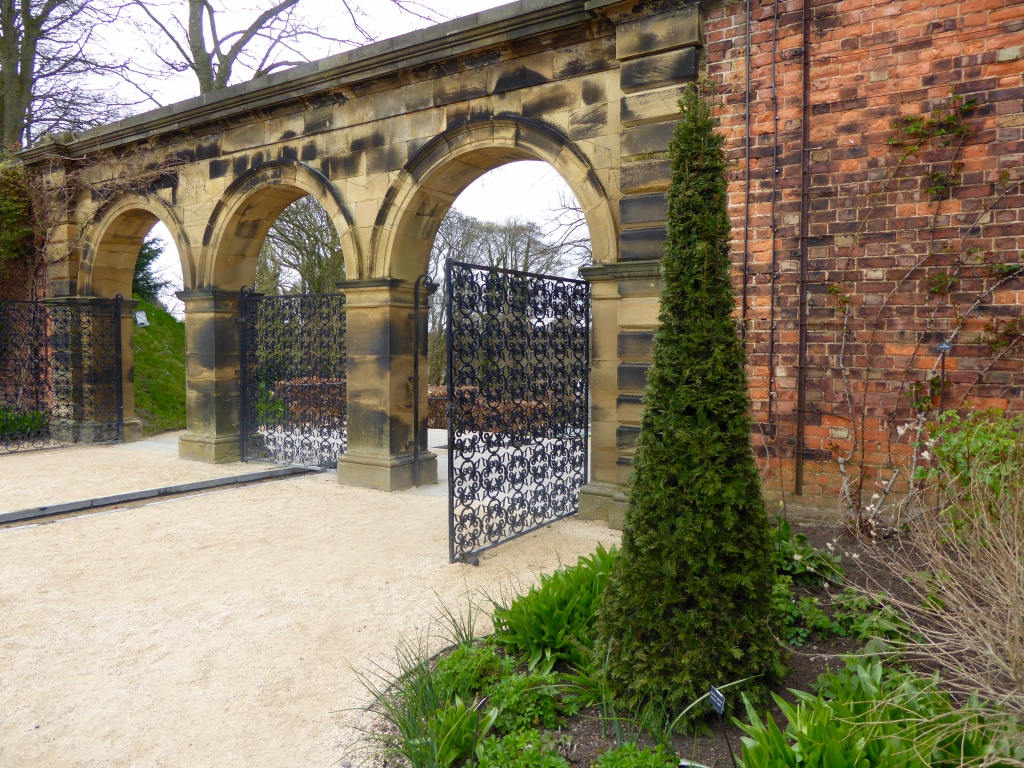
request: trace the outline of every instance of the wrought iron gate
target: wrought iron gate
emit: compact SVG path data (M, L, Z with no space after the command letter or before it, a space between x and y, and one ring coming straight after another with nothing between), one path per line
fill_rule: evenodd
M322 468L334 468L346 449L347 421L345 298L343 294L261 295L243 289L241 303L241 450L243 460L260 460Z
M578 511L579 490L587 481L589 414L588 402L590 302L589 285L583 281L449 262L447 269L449 504L450 559L453 563Z
M120 297L110 300L97 299L62 301L0 301L0 453L64 446L79 443L106 443L123 441L123 410L121 342L121 301Z

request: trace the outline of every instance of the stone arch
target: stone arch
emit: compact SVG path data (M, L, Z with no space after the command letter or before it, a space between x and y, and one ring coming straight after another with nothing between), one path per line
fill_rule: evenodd
M501 117L467 124L450 130L434 138L409 162L386 196L374 229L368 276L413 279L425 270L436 233L444 217L459 194L481 175L504 164L521 160L540 160L548 163L562 176L582 206L590 232L595 263L617 262L617 237L615 220L603 186L586 157L565 137L545 125L521 118Z
M126 298L131 298L134 269L144 238L159 220L165 224L178 250L185 286L189 285L194 272L194 262L191 247L183 226L172 208L158 197L149 194L129 193L118 197L100 211L86 233L83 243L77 281L77 295L110 298L120 294Z
M235 290L254 283L258 255L267 234L274 221L288 205L307 195L314 197L326 210L341 240L348 275L357 276L360 269L359 247L352 232L352 220L338 189L326 176L304 163L292 161L271 161L239 177L227 189L216 205L204 233L202 258L198 270L196 287Z

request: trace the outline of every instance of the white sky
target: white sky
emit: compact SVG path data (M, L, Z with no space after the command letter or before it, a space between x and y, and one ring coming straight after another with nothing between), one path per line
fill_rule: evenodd
M567 191L566 185L550 166L539 162L517 162L489 172L465 190L454 206L464 213L486 221L499 221L513 216L536 220L544 219L557 204L560 195ZM427 22L410 15L398 13L393 5L385 0L360 0L370 16L361 20L364 27L382 39L427 26ZM159 222L152 232L166 243L164 256L157 264L163 278L175 284L164 293L164 300L179 317L183 308L173 294L181 286L182 278L177 252L164 225ZM174 103L196 95L198 91L194 75L188 73L146 80L143 85L162 104ZM308 21L320 23L324 32L341 37L352 34L345 25L349 22L339 13L337 0L302 0L299 6ZM504 0L422 0L437 13L453 18L502 5ZM218 16L219 21L234 22L234 28L242 27L256 15L254 11L227 11L226 7L253 9L254 4L221 1L218 6L225 9ZM302 51L310 59L317 59L341 51L341 47L320 43L310 45ZM152 54L137 35L136 47L132 54L133 60L146 61ZM168 0L163 8L182 7L184 3ZM157 106L140 106L139 112Z

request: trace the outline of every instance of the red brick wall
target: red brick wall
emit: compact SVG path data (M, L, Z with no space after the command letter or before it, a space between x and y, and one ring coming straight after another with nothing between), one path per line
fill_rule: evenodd
M808 502L835 504L842 483L837 458L844 457L855 492L863 465L865 502L907 459L915 429L902 429L919 411L940 405L939 343L953 337L946 363L945 407L1024 408L1024 322L1020 319L1024 280L1005 274L1024 259L1024 181L1024 5L1018 0L799 0L777 3L751 0L749 225L746 326L757 448L771 489L795 490L801 292L807 296L803 492ZM738 288L743 284L745 185L745 1L715 7L707 16L708 78L719 86L721 118L734 168L730 183ZM971 135L947 145L936 139L899 162L905 146L892 144L894 120L949 107L952 95L977 102L963 117ZM806 159L806 281L801 289L802 153ZM946 195L929 194L930 174L951 172L955 184ZM809 71L809 98L805 111L804 73ZM769 380L776 395L769 409Z

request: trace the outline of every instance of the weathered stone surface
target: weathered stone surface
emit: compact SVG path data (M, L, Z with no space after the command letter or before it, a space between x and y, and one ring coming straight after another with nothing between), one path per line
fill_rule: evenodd
M654 227L650 228L635 229L623 231L620 236L620 260L625 261L660 259L664 252L664 243L667 236L666 227Z
M627 93L696 80L698 73L698 51L692 47L657 55L648 56L624 62L620 69L620 84L623 91Z
M623 226L630 226L661 223L665 222L667 215L667 195L663 193L654 193L623 197L620 201L620 219Z
M621 24L616 28L616 55L619 61L654 53L689 46L702 46L704 42L704 28L703 13L695 2L688 7L673 12L661 14Z
M628 157L649 154L659 154L667 152L669 143L673 136L678 121L672 121L643 125L623 130L620 136L622 157Z

